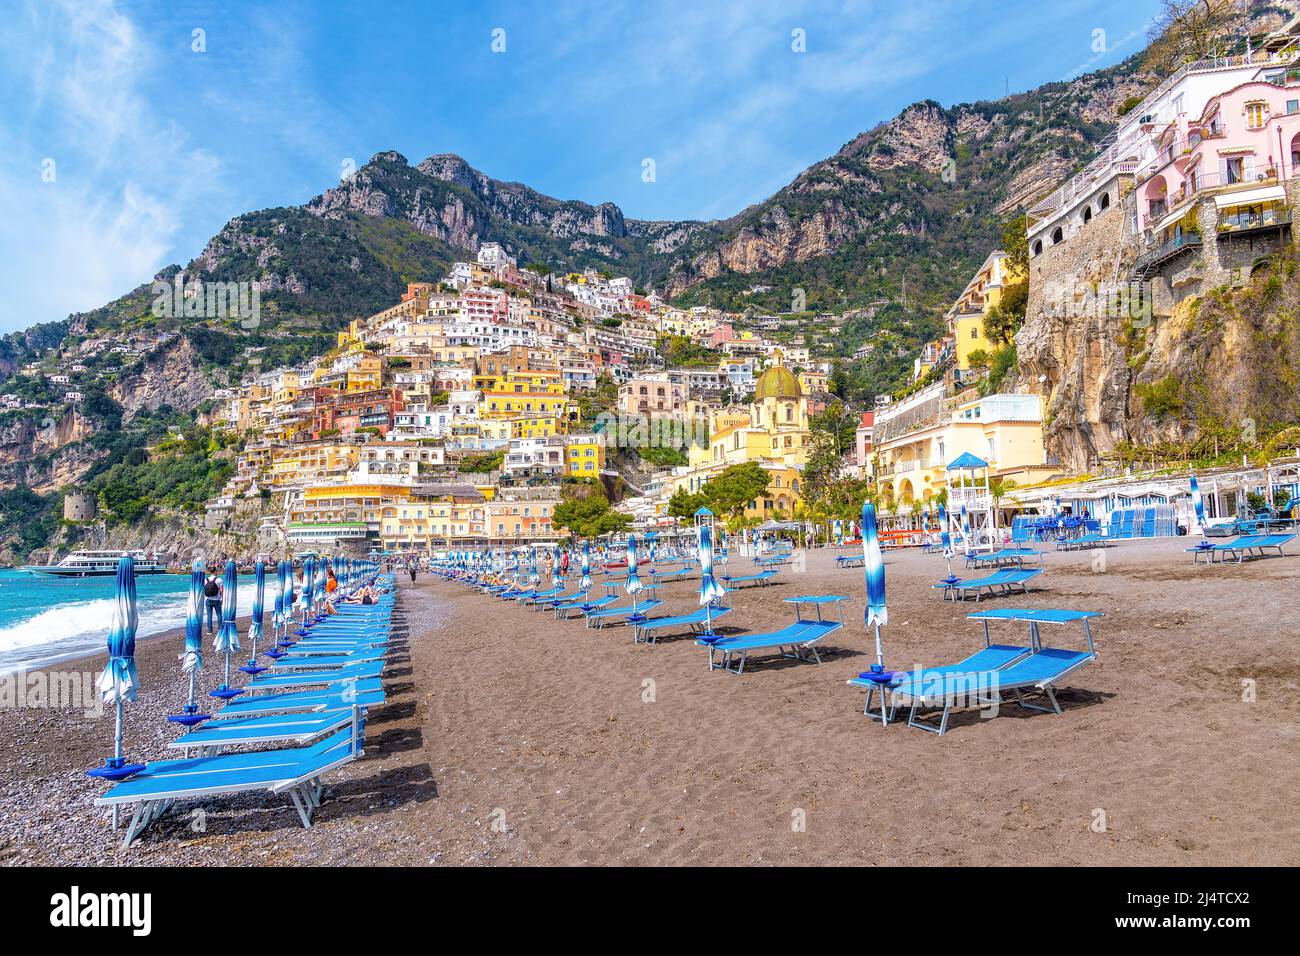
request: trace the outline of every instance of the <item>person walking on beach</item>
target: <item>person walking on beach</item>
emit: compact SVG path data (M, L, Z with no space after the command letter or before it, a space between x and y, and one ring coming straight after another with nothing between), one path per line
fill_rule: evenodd
M408 569L412 585L416 582L417 574L417 565L413 562L408 565Z
M217 574L215 566L210 566L203 590L207 632L210 636L214 633L215 625L220 623L222 612L223 584L221 577Z

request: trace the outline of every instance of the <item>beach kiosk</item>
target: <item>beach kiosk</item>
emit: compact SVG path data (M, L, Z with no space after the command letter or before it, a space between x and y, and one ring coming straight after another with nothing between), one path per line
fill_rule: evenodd
M945 483L947 494L947 506L948 530L954 542L960 542L960 549L969 553L994 550L997 545L997 535L994 522L993 503L989 488L989 468L987 462L968 452L961 455L946 466ZM963 511L967 519L963 523Z

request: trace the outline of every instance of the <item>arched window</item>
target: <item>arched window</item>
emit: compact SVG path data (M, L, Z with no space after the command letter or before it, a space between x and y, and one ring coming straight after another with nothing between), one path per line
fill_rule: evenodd
M1034 242L1032 249L1034 255L1036 256L1041 254L1043 248L1041 239Z
M1090 206L1085 207L1082 218L1085 224L1091 221L1092 215L1092 210Z
M1103 193L1099 201L1099 209L1104 211L1109 208L1110 204L1109 193Z
M1058 244L1063 241L1063 230L1059 227L1052 232L1052 241L1053 245Z

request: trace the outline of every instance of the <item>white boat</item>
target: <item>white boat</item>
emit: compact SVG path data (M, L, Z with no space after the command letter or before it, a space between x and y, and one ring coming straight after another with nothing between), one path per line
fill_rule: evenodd
M73 551L56 565L21 567L22 571L65 577L105 576L115 574L119 559L129 554L135 559L135 571L137 575L165 573L167 568L141 551L97 550Z

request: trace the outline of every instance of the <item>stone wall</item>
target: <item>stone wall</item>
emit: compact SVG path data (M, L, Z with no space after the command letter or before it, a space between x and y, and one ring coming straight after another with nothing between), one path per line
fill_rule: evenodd
M1138 253L1136 241L1126 233L1123 201L1097 214L1063 242L1046 248L1029 262L1030 289L1025 321L1016 338L1020 387L1045 398L1044 442L1049 459L1070 470L1085 471L1127 436L1128 403L1132 377L1123 343L1130 316L1100 307L1089 295L1095 286L1117 288L1127 283L1130 268Z

